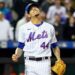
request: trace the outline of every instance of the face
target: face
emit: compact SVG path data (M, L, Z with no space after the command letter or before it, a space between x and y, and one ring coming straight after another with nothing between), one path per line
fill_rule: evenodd
M40 9L36 7L32 7L32 8L29 13L30 17L35 17L39 15L40 13Z
M3 8L4 7L4 3L0 2L0 8Z
M56 22L60 22L60 16L59 15L55 15L55 20Z
M74 24L74 17L71 17L69 21L71 23L69 24Z
M66 5L65 6L69 8L70 7L72 6L72 2L68 2L64 4Z
M55 0L55 4L58 5L62 4L61 3L61 0Z

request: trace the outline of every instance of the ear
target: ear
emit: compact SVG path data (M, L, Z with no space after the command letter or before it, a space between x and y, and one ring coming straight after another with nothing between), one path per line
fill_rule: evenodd
M28 14L27 15L30 19L30 14Z
M25 14L26 17L30 17L30 14L26 13Z

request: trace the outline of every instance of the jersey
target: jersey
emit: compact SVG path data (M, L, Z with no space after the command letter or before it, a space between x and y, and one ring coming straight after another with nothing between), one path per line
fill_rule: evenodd
M13 40L14 39L13 32L13 27L11 27L10 22L6 19L4 17L4 19L0 21L0 41L4 41Z
M50 6L48 11L47 14L47 18L49 23L54 24L55 20L55 15L58 14L59 14L62 19L62 15L65 19L66 17L66 8L62 6L61 5L58 9L55 5L52 6Z
M19 27L24 24L28 22L27 21L25 17L24 17L18 21L16 27L15 38L17 42L18 38Z
M57 41L55 35L55 31L53 25L49 24L45 22L43 22L39 25L34 25L31 21L25 24L20 27L19 32L18 41L24 43L25 45L23 49L25 58L26 56L30 56L39 57L51 56L51 48L50 47L52 43L56 43Z

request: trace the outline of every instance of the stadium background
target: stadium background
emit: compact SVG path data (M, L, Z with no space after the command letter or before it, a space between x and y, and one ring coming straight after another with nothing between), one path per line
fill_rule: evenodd
M0 75L23 75L24 71L23 54L21 59L20 57L20 60L16 63L14 63L11 59L12 54L15 52L15 48L17 47L17 43L14 35L14 40L12 41L13 40L4 41L0 41ZM70 36L68 37L66 33L66 38L60 39L62 38L58 38L58 44L60 48L61 52L62 59L66 62L67 66L66 72L65 75L75 75L75 33L72 34L74 34L74 38L69 38ZM15 34L16 24L18 21L20 19L24 16L25 8L26 5L32 1L32 0L7 0L3 1L5 0L2 1L5 3L5 8L9 9L11 13L13 13L11 17L12 18L5 18L8 19L11 24L11 26L12 26L14 30L13 31ZM33 2L38 2L40 6L41 7L42 7L42 3L46 1L44 0L33 0L33 1ZM72 0L74 1L70 0L73 1L72 2L72 8L75 8L75 0ZM56 60L53 54L52 59L52 65L53 65L55 60ZM62 0L62 4L65 8L64 0ZM60 32L60 26L56 32L58 31L59 34ZM53 5L53 3L49 4L52 5ZM75 11L73 11L72 16L73 14ZM58 34L57 37L59 37ZM69 30L68 33L70 32ZM68 0L66 0L68 1L70 1ZM0 11L1 13L1 9Z

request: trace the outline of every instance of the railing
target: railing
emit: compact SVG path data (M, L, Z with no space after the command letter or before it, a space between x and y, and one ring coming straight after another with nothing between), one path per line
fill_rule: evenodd
M75 47L75 41L58 41L58 46L61 48L69 48L72 49L70 48L74 49ZM8 42L4 41L1 41L0 44L0 48L16 48L17 46L17 42L13 41L15 42L11 41L6 41Z

